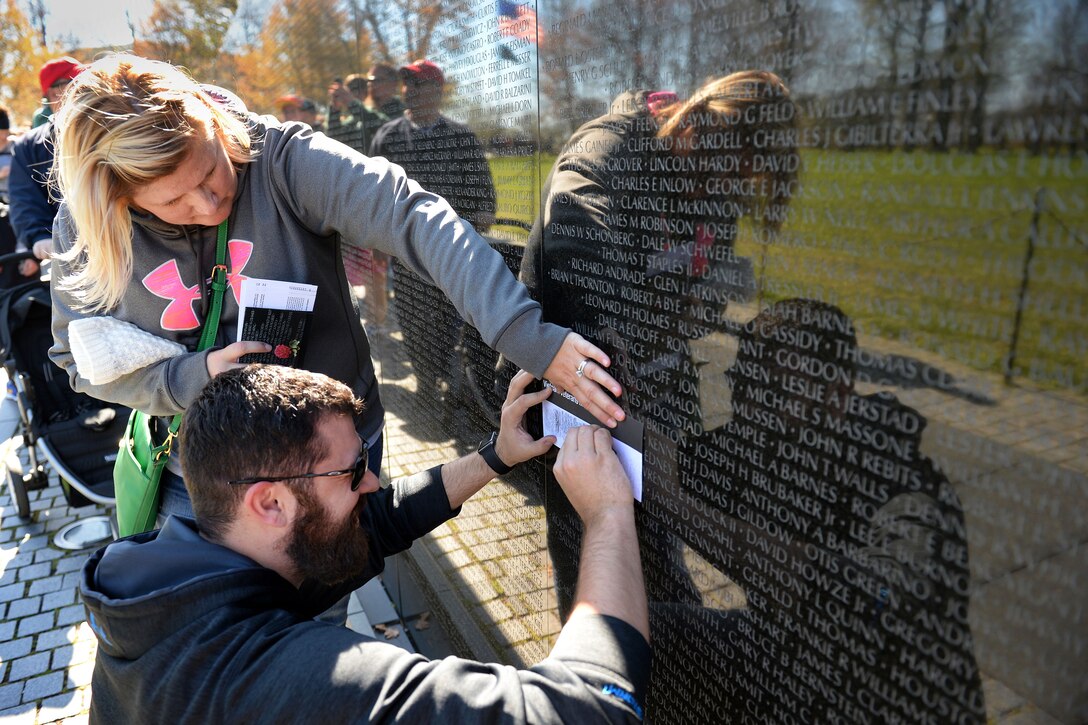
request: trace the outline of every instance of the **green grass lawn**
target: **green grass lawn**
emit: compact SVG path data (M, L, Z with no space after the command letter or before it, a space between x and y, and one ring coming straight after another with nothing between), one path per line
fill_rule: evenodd
M801 184L779 238L768 244L760 242L750 222L745 222L737 250L754 259L760 274L763 303L802 295L836 304L854 319L859 332L894 339L985 371L1002 372L1009 352L1037 190L1045 189L1017 348L1015 374L1051 388L1088 392L1088 172L1084 159L1033 157L1020 152L965 154L881 152L805 151ZM499 198L498 216L532 222L539 204L539 188L555 156L540 158L498 158L491 160Z

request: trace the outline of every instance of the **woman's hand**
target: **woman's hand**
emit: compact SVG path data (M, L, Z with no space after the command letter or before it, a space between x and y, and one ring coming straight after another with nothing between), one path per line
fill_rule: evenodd
M218 350L214 350L208 354L206 362L209 374L212 377L231 369L243 367L245 365L238 362L239 358L247 354L256 353L264 353L272 351L272 346L266 343L253 341L243 341L230 344Z
M611 364L608 356L600 349L575 332L569 332L559 351L545 372L545 377L562 392L569 392L584 407L600 421L613 429L625 416L624 412L606 391L617 397L622 394L622 387L605 369Z

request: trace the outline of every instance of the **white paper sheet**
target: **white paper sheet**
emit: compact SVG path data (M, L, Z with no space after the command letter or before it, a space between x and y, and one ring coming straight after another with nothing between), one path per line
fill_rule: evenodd
M583 418L547 400L543 404L543 435L555 435L557 439L556 446L562 448L567 432L572 428L596 423L586 411ZM613 449L630 481L635 501L642 501L642 477L643 455L641 450L619 440L614 434L613 439ZM638 443L641 447L641 435Z
M309 312L313 310L316 298L317 286L312 284L253 278L244 278L241 284L241 298L239 302L239 322L244 321L246 317L246 309L251 308L289 310L297 310ZM243 325L238 324L238 341L240 341Z

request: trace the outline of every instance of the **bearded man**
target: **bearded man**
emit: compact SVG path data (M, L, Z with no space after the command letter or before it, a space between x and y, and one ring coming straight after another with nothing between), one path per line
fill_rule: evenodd
M526 670L450 657L438 662L313 617L382 571L385 560L458 513L461 505L498 474L551 448L554 436L535 440L524 427L525 413L549 394L524 392L532 377L523 370L511 381L498 432L485 439L477 452L382 487L367 465L368 451L355 426L363 405L347 386L324 375L286 367L252 365L217 374L186 412L180 438L182 463L195 517L171 516L162 529L114 542L92 556L83 570L80 588L99 645L92 682L91 723L146 722L640 722L649 672L648 618L630 487L603 427L585 427L569 431L556 464L556 476L585 524L582 578L575 607L548 658Z

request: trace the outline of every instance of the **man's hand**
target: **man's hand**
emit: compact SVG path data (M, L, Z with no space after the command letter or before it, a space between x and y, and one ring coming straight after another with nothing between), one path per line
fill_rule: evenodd
M244 363L239 363L239 358L247 354L256 353L264 353L272 351L272 346L266 343L254 341L243 341L230 344L218 350L214 350L208 354L206 361L209 374L212 377L231 369L244 367Z
M616 512L629 516L633 508L633 498L630 482L612 448L612 438L607 430L598 426L581 426L568 431L564 444L559 453L554 469L555 476L573 507L588 527L602 517Z
M513 378L509 384L507 396L502 406L499 435L495 445L495 451L501 461L509 466L513 466L547 452L556 441L556 436L547 436L535 441L525 426L525 416L529 408L542 403L551 393L551 389L546 387L541 392L526 394L525 389L533 379L533 375L521 369Z
M531 394L523 392L533 377L528 373L521 370L512 380L508 389L508 394L502 408L500 431L495 446L495 452L503 463L512 466L546 452L555 442L555 436L547 436L535 441L525 428L524 419L526 413L531 406L540 404L549 394L548 390ZM442 466L443 483L451 508L459 507L495 477L495 472L477 451Z
M570 392L587 410L608 427L613 427L626 416L619 405L609 396L607 390L617 397L622 394L622 386L605 370L610 364L607 354L575 332L570 332L545 372L545 377L562 392Z
M622 619L637 629L649 642L648 606L640 563L639 545L635 526L634 507L630 484L611 446L611 434L597 425L570 429L557 459L554 472L567 497L585 524L575 602L568 623L583 616L603 614ZM569 636L565 627L559 641Z

